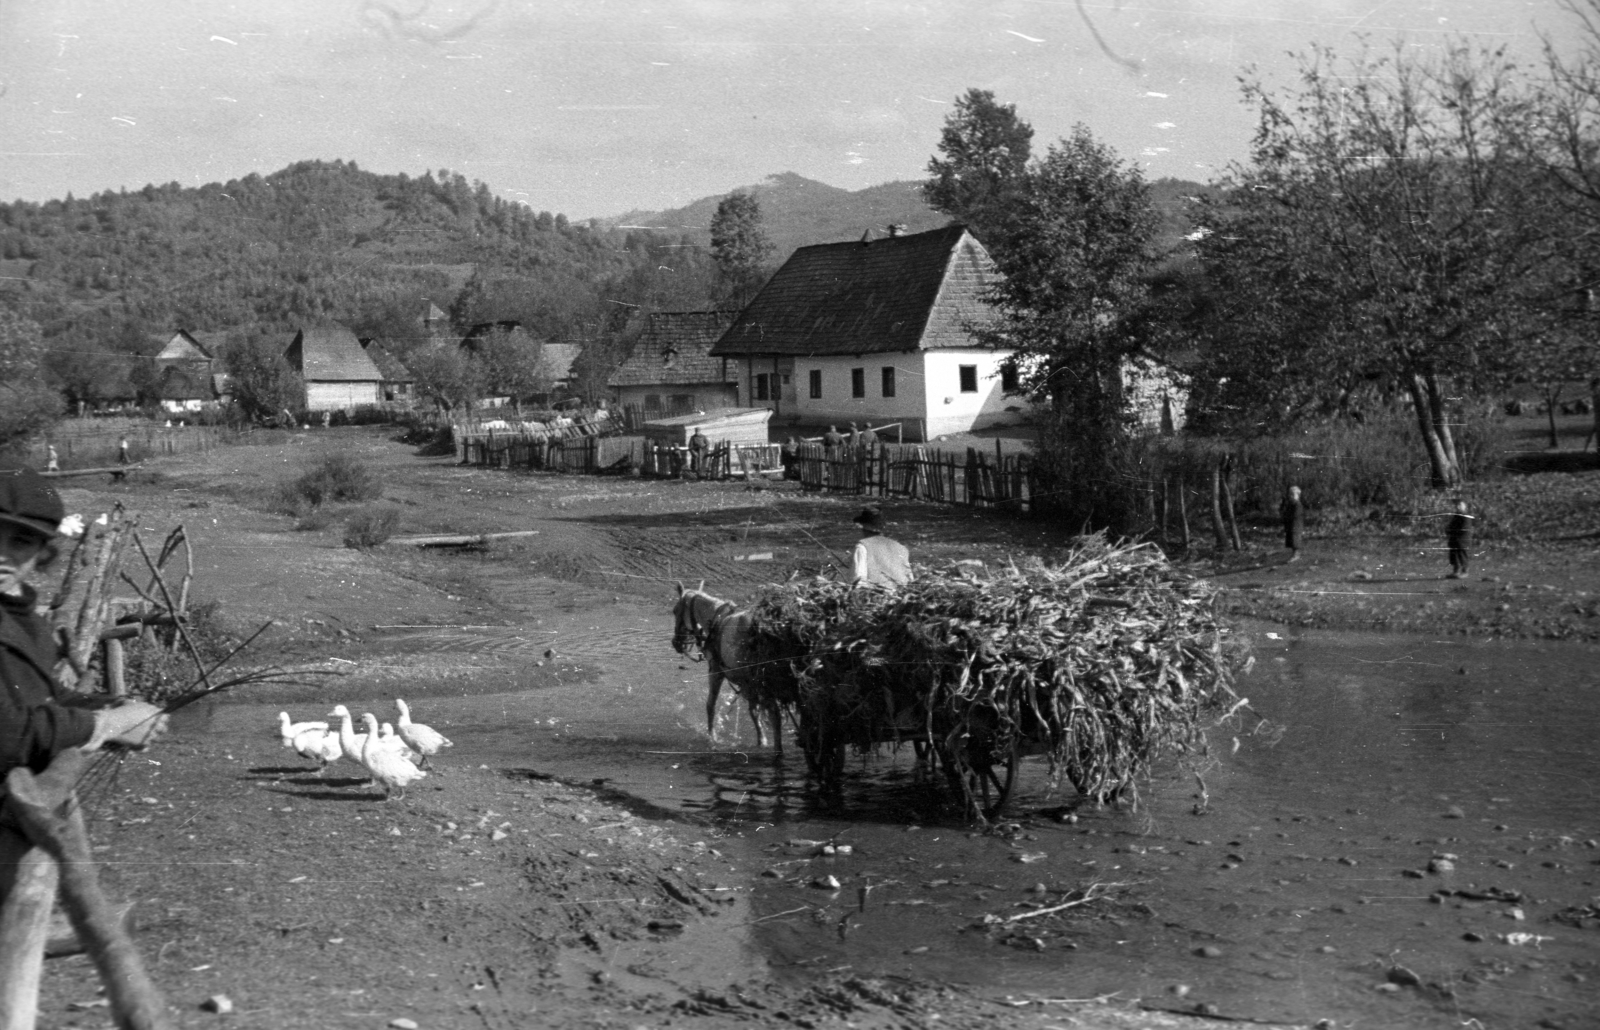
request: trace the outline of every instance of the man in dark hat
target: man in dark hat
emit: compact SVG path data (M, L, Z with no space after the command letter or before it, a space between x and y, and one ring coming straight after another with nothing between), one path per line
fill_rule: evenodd
M25 581L37 570L49 565L56 555L55 541L65 513L59 496L43 477L30 469L4 469L0 471L0 785L9 769L20 766L41 773L58 753L74 747L91 752L108 743L142 747L166 729L166 717L157 706L134 700L95 709L97 699L62 687L53 677L60 650L49 623L36 612L37 592Z
M884 520L877 508L866 508L852 520L860 527L862 537L855 546L852 556L852 586L872 586L890 589L905 585L913 579L908 550L903 544L883 535Z

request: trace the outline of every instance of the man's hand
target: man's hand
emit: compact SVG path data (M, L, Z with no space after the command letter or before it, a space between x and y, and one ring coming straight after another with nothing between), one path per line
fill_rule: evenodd
M168 717L159 707L140 701L130 701L95 712L95 729L92 737L82 748L88 752L110 745L133 748L144 748L165 733L168 727Z

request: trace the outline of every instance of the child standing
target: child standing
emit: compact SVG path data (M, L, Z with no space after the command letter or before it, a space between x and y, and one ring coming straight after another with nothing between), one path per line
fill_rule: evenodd
M1456 579L1464 578L1468 572L1472 514L1468 514L1467 503L1462 499L1457 499L1447 527L1447 544L1451 571L1446 578Z

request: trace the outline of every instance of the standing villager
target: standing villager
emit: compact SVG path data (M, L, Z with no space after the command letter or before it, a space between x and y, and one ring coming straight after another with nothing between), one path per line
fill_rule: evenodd
M830 424L828 430L823 435L823 442L829 459L837 457L839 449L844 445L845 437L839 431L836 424Z
M137 701L122 701L113 707L95 707L107 700L64 689L52 673L61 651L48 621L37 612L38 594L26 579L56 558L55 540L66 513L59 496L43 477L30 469L4 469L0 471L0 803L4 796L4 777L12 768L23 767L42 773L56 755L74 747L92 752L108 744L142 747L165 731L167 718L157 706ZM0 816L0 833L21 835L21 829L7 816Z
M883 535L884 519L876 508L867 508L852 520L860 529L862 536L852 552L852 585L857 587L868 586L892 589L904 585L913 579L908 550L903 544Z
M799 444L795 436L789 435L782 445L780 455L783 472L783 479L788 480L799 479Z
M1295 485L1290 485L1280 509L1284 533L1285 545L1289 552L1288 562L1297 561L1303 540L1304 518L1303 504L1301 498L1301 488Z
M48 455L47 460L47 471L52 472L56 472L60 471L58 453L53 444L47 444Z
M1470 515L1465 501L1458 498L1454 504L1454 509L1447 526L1447 547L1451 571L1446 578L1455 579L1464 578L1468 572L1471 540L1471 522L1474 516Z
M868 424L860 434L860 442L867 454L874 455L877 453L880 443L879 437L873 428Z
M697 426L689 441L692 471L697 475L702 476L707 473L710 441Z
M849 424L848 443L852 454L859 454L860 449L862 442L862 434L857 422L851 421Z
M119 449L118 460L120 464L127 465L131 463L128 438L124 435L119 438Z

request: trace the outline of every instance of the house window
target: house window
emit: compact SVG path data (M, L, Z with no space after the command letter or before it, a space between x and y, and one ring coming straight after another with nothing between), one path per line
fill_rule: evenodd
M659 394L645 394L643 401L644 409L648 411L658 411L661 407L661 398Z
M959 377L959 389L961 393L978 393L977 365L959 365L958 369Z
M671 395L671 402L674 409L679 410L687 410L695 408L697 405L696 397L692 394Z
M754 399L763 401L771 399L770 394L770 379L768 374L762 373L754 376Z
M892 366L886 366L881 369L881 395L886 398L891 398L895 396L895 368Z
M1007 393L1016 393L1019 388L1019 376L1016 368L1008 363L1003 365L1001 369L1001 386L1003 391Z
M809 370L809 397L812 399L820 399L822 396L822 371L819 369Z
M863 368L853 368L851 371L851 396L854 398L865 398L865 380Z

